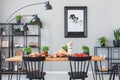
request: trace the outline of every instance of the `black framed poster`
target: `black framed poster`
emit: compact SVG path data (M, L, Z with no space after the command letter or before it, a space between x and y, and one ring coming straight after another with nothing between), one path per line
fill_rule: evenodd
M65 22L65 37L68 38L76 38L83 37L87 37L87 6L68 6L64 7L64 9L65 14L64 15L65 19L64 24Z

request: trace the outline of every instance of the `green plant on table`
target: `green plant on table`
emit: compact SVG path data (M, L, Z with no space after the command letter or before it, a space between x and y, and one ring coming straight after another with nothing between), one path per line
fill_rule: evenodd
M64 45L63 47L62 45L62 50L63 48L66 52L68 49L67 45Z
M83 45L82 48L83 52L89 55L89 47L87 45Z
M49 48L48 46L42 46L41 49L43 52L48 52Z
M42 53L43 56L48 56L48 52L49 48L48 46L43 46L41 47Z
M28 55L32 52L32 48L28 46L29 47L26 47L22 50Z

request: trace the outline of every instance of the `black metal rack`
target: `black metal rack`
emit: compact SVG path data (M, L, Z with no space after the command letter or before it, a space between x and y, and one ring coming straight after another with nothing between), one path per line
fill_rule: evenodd
M0 35L2 36L1 39L2 37L0 44L1 42L1 50L0 51L1 51L0 55L1 53L0 58L0 71L1 69L0 74L7 74L10 72L8 71L13 71L15 74L13 62L5 62L8 63L6 69L3 69L3 64L5 61L4 62L5 58L16 56L15 55L15 50L19 49L22 50L24 46L20 47L22 46L16 47L14 46L16 45L14 45L16 41L15 38L24 38L25 37L30 38L34 38L33 41L34 43L35 37L38 45L39 46L32 47L32 49L37 49L38 52L41 52L41 48L40 50L41 46L41 30L39 26L37 25L32 24L28 23L25 23L28 25L28 29L31 25L31 27L36 27L37 33L36 34L28 33L27 31L25 35L13 35L13 27L18 26L25 25L22 23L19 24L15 23L0 23L0 28L3 28L8 27L8 30L6 34L4 35ZM6 46L3 47L2 45L2 41L3 41L6 40L8 41L8 46L4 47ZM3 52L5 56L6 54L6 57L3 57ZM33 31L35 30L31 30L31 32ZM26 43L27 45L27 41L26 39ZM23 46L24 44L22 42L22 44ZM19 40L22 41L23 42L23 40ZM19 43L21 44L21 42Z
M94 55L104 57L106 58L106 61L103 62L103 66L104 66L109 70L103 71L102 72L106 73L110 73L111 71L112 65L113 67L112 63L115 62L119 62L120 60L120 47L115 47L110 46L106 47L94 47ZM95 71L97 72L101 70L96 67L96 62L95 64Z

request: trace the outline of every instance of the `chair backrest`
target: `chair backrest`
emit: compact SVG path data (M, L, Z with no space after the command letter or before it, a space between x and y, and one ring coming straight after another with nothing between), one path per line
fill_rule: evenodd
M27 76L27 78L32 79L39 79L44 77L43 69L45 58L46 57L33 57L35 58L31 57L23 57L25 67Z
M89 63L91 59L91 56L85 57L75 57L71 56L67 59L70 61L70 71L71 69L70 76L71 76L75 78L77 77L78 78L83 78L87 77L88 67L89 69Z

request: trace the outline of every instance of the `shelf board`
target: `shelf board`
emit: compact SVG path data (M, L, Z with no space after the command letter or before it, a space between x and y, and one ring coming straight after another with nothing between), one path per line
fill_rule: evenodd
M24 25L24 23L18 23L20 24L16 23L0 23L0 25ZM26 23L28 25L36 25L38 24L34 24Z
M107 58L107 60L120 60L120 59L116 58Z
M103 47L99 46L95 46L94 48L120 48L120 47L108 46Z
M27 34L29 35L3 35L1 36L6 37L10 36L11 37L12 36L17 37L21 36L24 37L22 36L33 37L37 37L41 35L38 34L34 35L30 34L32 35Z

